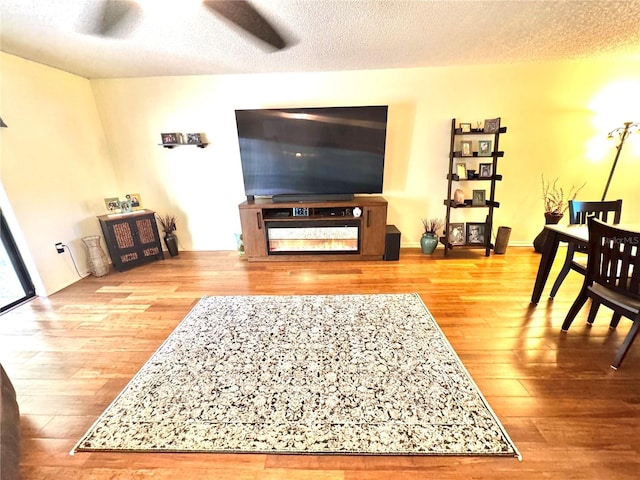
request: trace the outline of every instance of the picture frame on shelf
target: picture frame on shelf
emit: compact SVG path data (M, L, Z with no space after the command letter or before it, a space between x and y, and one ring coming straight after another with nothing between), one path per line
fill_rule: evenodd
M132 212L132 207L131 200L123 200L125 201L120 201L120 207L121 213L128 213Z
M179 143L180 135L179 133L162 133L161 136L163 145L164 144L177 144Z
M448 233L447 239L450 244L455 245L465 245L465 232L464 223L450 223Z
M466 244L471 245L485 245L485 231L486 225L483 223L468 222L466 225Z
M456 173L458 176L460 180L465 179L466 179L467 176L466 163L457 163L456 166Z
M120 201L118 197L111 197L107 198L104 198L105 207L109 213L117 213L120 209Z
M199 133L188 133L186 134L187 138L187 143L190 144L200 144L202 143L201 134Z
M128 194L124 197L131 202L132 211L133 210L138 210L142 209L142 205L141 198L140 194L136 193L131 193L133 194Z
M465 157L468 157L473 156L472 141L462 141L461 144L461 155Z
M461 134L462 133L470 133L471 131L471 123L460 123Z
M479 177L482 178L491 178L493 175L493 164L491 163L480 163L479 166Z
M473 190L472 195L472 206L485 206L486 204L486 190Z
M500 127L500 119L499 117L497 118L489 119L485 119L484 124L484 133L496 133L499 131Z
M492 152L492 141L490 140L479 140L478 143L478 156L491 156Z

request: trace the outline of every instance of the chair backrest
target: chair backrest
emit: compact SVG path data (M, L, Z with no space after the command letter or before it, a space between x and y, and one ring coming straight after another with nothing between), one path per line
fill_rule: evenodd
M595 217L605 222L620 223L622 204L622 199L610 201L581 201L571 200L568 202L570 215L569 224L586 224L589 217ZM611 214L611 220L609 214Z
M640 300L640 232L634 232L625 230L612 226L594 218L588 218L589 234L589 251L587 271L585 281L589 283L596 283L623 294Z

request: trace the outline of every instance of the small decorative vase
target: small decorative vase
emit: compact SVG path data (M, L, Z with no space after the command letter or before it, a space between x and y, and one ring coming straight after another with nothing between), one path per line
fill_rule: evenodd
M423 234L420 241L422 253L428 254L432 254L435 250L438 244L438 240L436 234L431 232L428 232Z
M100 236L96 235L88 236L81 239L84 244L87 254L87 263L89 272L96 277L101 277L106 275L109 270L109 263L106 254L100 244Z
M169 253L171 257L178 256L178 250L177 237L171 232L165 233L164 241L167 247Z
M533 244L535 252L539 253L543 253L545 243L548 236L547 230L543 228L543 230L534 238ZM545 225L554 224L558 224L562 218L564 214L545 213Z
M453 199L456 205L463 205L464 203L464 194L463 190L459 189L455 189L454 195Z
M238 253L241 256L245 254L245 250L244 245L243 238L242 234L235 233L236 244Z

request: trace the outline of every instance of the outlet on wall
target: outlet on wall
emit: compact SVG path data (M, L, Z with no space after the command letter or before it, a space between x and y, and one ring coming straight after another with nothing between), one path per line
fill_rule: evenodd
M60 242L59 242L55 244L56 249L59 255L60 254L64 252L64 247L62 243Z

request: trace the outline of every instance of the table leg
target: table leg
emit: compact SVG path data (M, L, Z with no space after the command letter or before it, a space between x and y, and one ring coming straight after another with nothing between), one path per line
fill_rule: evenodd
M558 233L552 230L548 230L547 238L545 243L540 262L531 299L531 303L537 304L539 301L555 258L560 240Z

